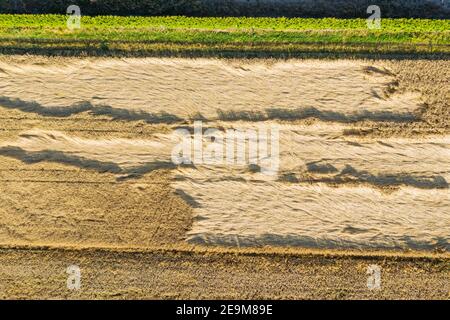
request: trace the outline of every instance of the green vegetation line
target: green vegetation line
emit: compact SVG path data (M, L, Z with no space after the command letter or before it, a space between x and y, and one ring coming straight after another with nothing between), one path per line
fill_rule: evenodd
M365 52L376 52L382 44L384 52L389 52L389 46L394 44L396 53L403 51L399 45L409 48L404 52L410 52L415 45L430 46L419 50L435 53L448 53L450 42L450 20L410 19L381 19L381 29L373 30L368 28L365 19L305 18L249 18L185 17L181 16L157 17L81 16L81 28L72 30L66 26L68 16L62 15L0 15L0 49L5 49L3 43L7 42L16 49L27 48L22 44L39 41L58 42L65 43L65 49L70 50L71 43L77 42L76 49L81 50L84 43L99 41L105 51L110 43L119 41L132 43L135 51L140 44L156 43L186 45L216 46L216 50L221 51L217 46L242 45L259 45L263 50L265 45L272 50L278 46L282 48L289 44L331 44L330 48L336 48L336 45L349 46L363 45Z

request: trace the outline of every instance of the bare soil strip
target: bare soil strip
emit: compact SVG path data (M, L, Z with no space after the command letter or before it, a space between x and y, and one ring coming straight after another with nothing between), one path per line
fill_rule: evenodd
M183 241L192 223L192 209L174 193L168 180L170 173L164 170L157 170L136 181L130 182L117 182L115 176L109 173L101 173L90 170L81 170L65 165L43 163L39 164L26 165L17 160L10 160L2 157L0 172L1 205L0 243L25 243L32 244L42 242L70 245L101 246L111 245L122 246L148 246L158 244L178 243Z
M395 257L364 257L305 254L301 255L240 253L154 250L141 252L137 251L94 249L75 250L71 249L11 247L0 249L0 298L113 299L168 299L312 299L448 299L450 291L448 260L444 258L428 259L403 259ZM81 270L81 289L77 291L67 290L67 265L78 264ZM367 267L374 264L382 268L381 290L369 290L367 286Z

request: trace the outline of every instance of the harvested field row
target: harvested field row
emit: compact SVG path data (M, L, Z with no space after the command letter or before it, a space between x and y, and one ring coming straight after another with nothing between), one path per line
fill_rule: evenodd
M450 180L450 150L448 146L450 142L450 136L431 136L420 141L409 138L388 138L380 140L338 137L343 128L328 125L296 126L277 126L279 133L279 169L281 173L297 179L307 178L311 181L321 176L325 178L329 176L342 177L346 175L363 178L371 174L374 180L378 177L381 187L385 178L387 186L395 187L394 179L389 182L389 177L403 176L406 181L397 183L421 188L420 183L414 184L414 177L434 177L445 182L441 187L447 187L445 181ZM66 164L71 166L116 174L136 174L164 167L176 168L177 164L171 163L172 152L181 139L178 133L164 134L156 133L149 139L88 139L70 136L57 131L32 130L21 132L16 140L0 142L0 155L14 158L27 163L49 162ZM243 179L247 173L250 180L271 179L262 175L253 175L248 163L241 164L236 161L225 163L217 158L217 163L207 164L195 163L198 178L221 180L234 173ZM257 137L235 140L234 149L246 151L245 158L249 160L248 148L250 143L257 143ZM251 124L242 124L226 128L244 131L251 129L257 131L258 127ZM205 150L215 145L205 137L201 141ZM227 156L225 146L220 146L223 157ZM216 135L223 135L226 142L225 131L218 131ZM179 167L180 172L192 170ZM407 184L408 176L412 182Z
M95 200L109 189L129 193L133 197L124 201L132 207L120 205L118 209L128 213L120 219L132 219L139 223L139 210L150 210L149 226L165 224L178 217L167 211L167 222L155 212L154 203L163 192L171 192L192 207L194 223L187 236L195 243L246 246L276 245L281 246L404 248L421 249L448 248L450 217L446 211L449 206L450 152L448 137L432 137L420 142L405 138L380 141L346 141L326 132L327 127L297 127L295 132L291 128L280 132L280 174L277 181L272 177L251 171L246 165L178 167L171 162L170 153L177 141L173 135L156 135L153 140L119 139L107 140L75 138L56 132L37 131L25 132L15 141L3 142L0 151L1 156L19 160L24 164L16 163L14 172L0 170L0 176L9 189L4 216L14 207L24 216L25 221L19 223L11 217L5 220L17 222L4 224L4 241L11 242L21 234L33 241L43 241L51 232L58 239L72 239L70 243L116 244L129 243L128 232L121 228L113 212L99 220L91 218L80 224L79 217L89 217L95 204L86 211L77 204L93 202L86 196L95 190ZM43 211L39 214L35 210L20 209L20 199L43 195L38 191L46 180L45 188L54 188L59 182L58 192L53 192L55 199L43 198ZM101 176L110 176L108 183L127 181L140 184L130 188L128 183L102 187L98 178L91 176L92 187L80 180L74 185L71 180L87 170ZM81 187L89 193L72 196L74 203L59 203L55 200ZM149 230L140 227L142 236L137 237L135 230L131 238L134 244L153 243L152 237L144 235ZM55 205L53 209L72 213L63 215L50 215L47 202ZM155 181L151 177L159 176L162 169L170 169L172 173ZM83 224L88 229L96 225L95 237L87 237ZM149 191L162 189L148 200L142 197ZM34 167L36 172L26 171L22 174L16 169ZM120 229L122 235L114 240L115 226ZM142 200L148 208L134 210ZM36 224L31 226L25 222L32 215ZM56 167L61 167L59 175L54 172ZM32 237L30 230L40 230ZM58 224L47 222L58 218ZM21 192L13 193L14 188L20 188ZM121 196L117 200L120 204L125 199ZM29 180L21 183L19 176ZM307 129L315 133L307 135Z
M221 60L153 59L88 60L64 59L50 59L43 64L38 61L31 63L20 59L14 63L6 61L0 64L2 104L11 108L48 116L68 116L86 111L119 119L123 117L151 122L170 122L195 118L239 120L240 115L245 118L246 112L257 115L267 113L267 117L295 118L295 111L299 109L297 117L304 118L312 115L332 121L349 121L353 118L359 119L396 118L409 120L415 117L411 114L422 102L418 93L396 93L398 84L393 74L383 67L379 68L363 62L339 61L300 61L287 64L282 62L266 63L243 62L225 63Z
M450 65L445 61L357 61L291 60L287 63L277 60L256 60L119 59L25 58L16 57L1 57L0 88L2 92L0 105L11 110L0 110L2 118L40 119L45 127L51 124L47 121L74 121L74 132L79 125L75 121L83 121L83 130L92 126L88 123L94 120L97 131L102 127L113 132L127 128L131 131L154 132L156 127L144 124L158 124L160 130L166 125L189 122L195 119L214 121L263 121L272 120L298 123L315 120L348 123L360 122L357 126L348 129L347 134L385 136L389 135L404 136L449 132L450 126L450 89L447 82L450 77ZM111 118L115 120L131 121L135 124L117 123L97 123ZM13 121L11 129L21 126L25 126L26 122ZM21 91L22 85L29 89ZM128 85L131 89L124 92Z
M21 243L32 244L46 242L57 244L96 246L149 246L159 244L179 243L186 239L186 234L192 223L192 210L184 201L174 194L167 180L168 172L159 170L134 183L117 183L114 178L105 173L101 174L85 170L72 171L62 166L34 166L36 171L31 171L30 166L26 166L27 170L0 171L1 191L2 192L0 214L2 218L0 225L0 243L7 244ZM2 165L19 166L2 158Z
M304 299L448 299L450 290L449 283L450 272L448 258L404 259L394 256L373 257L317 254L249 253L244 251L228 252L160 250L140 251L135 250L40 247L17 246L0 248L0 298L21 298L109 299ZM382 267L382 290L367 290L367 267L373 263ZM69 264L79 265L81 272L81 291L69 291L66 287L67 276L66 269Z
M1 242L34 244L48 242L65 245L118 246L145 246L187 241L211 245L343 247L438 250L448 250L450 160L447 85L449 66L446 61L318 61L302 60L280 61L268 60L246 61L166 59L95 59L2 57L0 77L2 130L0 134L0 179L3 183ZM186 166L175 165L170 156L179 139L176 128L192 133L195 119L204 119L204 129L256 129L261 125L280 128L278 176L261 175L259 166L196 163ZM359 134L359 130L373 130L368 134Z

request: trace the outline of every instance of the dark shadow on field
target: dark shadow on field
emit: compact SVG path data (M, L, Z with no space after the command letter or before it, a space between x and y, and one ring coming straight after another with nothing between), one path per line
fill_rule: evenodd
M114 120L137 121L143 120L148 123L154 124L165 123L169 124L181 121L182 119L174 115L165 112L149 113L142 111L136 111L111 107L103 105L97 106L92 105L90 102L84 101L69 106L59 107L45 107L36 102L31 102L18 99L12 99L8 97L0 96L0 106L11 109L16 109L23 112L34 113L47 117L67 117L84 112L88 112L93 115L102 116L109 116Z
M184 200L187 204L193 208L200 208L202 207L200 203L197 201L191 196L181 189L176 189L175 192L176 196L177 195Z
M240 120L247 121L256 121L277 120L292 121L313 118L325 121L329 121L347 123L365 120L399 122L409 122L418 120L418 118L415 114L409 113L397 113L386 111L381 111L373 112L365 110L351 114L347 114L331 111L321 111L314 107L307 107L305 108L297 108L293 109L279 108L270 108L265 110L265 112L257 111L231 111L217 110L218 119L224 121L236 121Z
M333 165L326 163L327 164L323 164L319 162L310 162L306 164L307 166L308 171L314 173L326 174L338 172L338 171Z
M365 110L351 114L347 114L331 111L321 111L314 107L308 107L306 108L299 108L291 110L279 108L271 108L266 111L268 119L290 120L297 119L316 118L325 121L348 122L352 122L364 120L382 121L407 122L417 120L416 115L409 113L395 113L387 111L381 111L373 112Z
M357 181L364 182L378 186L395 186L406 185L424 189L446 189L450 186L443 176L433 176L429 177L425 176L417 176L406 174L389 175L387 174L374 175L366 171L359 171L351 166L347 165L336 177L337 180L341 179L345 179L345 177L352 177L357 179Z
M68 154L60 151L50 150L46 150L33 152L27 151L19 147L8 146L0 148L0 155L13 158L21 161L27 164L32 164L42 162L50 162L71 165L80 168L93 170L102 173L111 173L119 175L116 181L122 181L130 179L137 179L150 172L161 169L173 169L177 167L176 165L169 161L155 161L143 164L143 165L125 169L113 162L101 161L90 159L83 157Z
M223 46L217 44L182 42L160 42L151 40L138 42L130 41L112 40L106 41L102 40L38 39L18 39L0 38L0 54L11 55L28 55L51 56L81 57L88 56L111 57L162 57L185 58L238 58L242 59L267 58L289 59L294 58L315 58L339 59L348 58L376 60L383 59L410 60L446 60L450 59L448 45L442 44L416 44L388 43L384 44L376 43L338 43L314 42L298 43L298 47L292 48L292 43L285 43L275 44L267 43L235 44L231 47ZM131 46L131 49L115 48L119 45ZM148 48L140 48L136 45L144 45Z
M367 66L363 67L364 72L365 72L369 74L379 74L389 76L396 76L392 72L385 68L380 68L373 66Z
M268 120L267 114L264 113L260 111L247 111L221 110L217 110L217 115L219 120L226 121L240 121L238 120L247 121L263 121Z
M304 182L315 183L339 184L354 183L366 183L378 187L387 187L410 186L422 189L449 189L449 183L441 176L421 176L406 174L382 174L376 175L366 171L354 169L351 165L347 165L339 172L333 165L326 163L320 163L320 161L312 162L306 164L308 173L314 174L308 178ZM297 183L302 182L301 178L297 177L295 173L291 172L286 172L279 177L279 181L291 183ZM328 175L326 176L319 176L321 175Z
M341 238L335 238L325 236L321 238L294 234L286 235L272 234L268 233L256 236L243 236L239 234L222 234L206 233L191 236L187 241L194 244L203 245L237 247L257 247L272 246L281 247L285 246L294 247L333 249L402 249L425 250L433 250L439 248L447 251L450 250L450 244L448 240L441 237L437 237L430 241L421 241L407 235L396 235L386 236L387 243L382 243L375 241L354 240ZM374 230L357 228L359 233L373 232ZM350 226L346 226L341 232L346 233Z
M117 181L123 181L133 179L138 179L150 172L161 169L174 169L178 167L173 163L168 161L153 161L155 162L150 162L139 166L124 170L122 170L123 175L117 178Z
M60 151L48 150L33 152L27 151L19 147L8 146L0 148L0 155L10 157L21 161L28 164L32 164L45 161L71 165L81 168L94 170L98 172L108 172L117 174L122 172L122 169L116 164L112 162L106 162L89 159L82 157L67 154Z
M365 120L380 121L403 122L409 122L418 120L417 115L410 113L396 113L385 111L381 111L373 112L364 110L353 114L347 114L331 111L322 111L312 107L290 109L284 108L269 108L264 111L258 111L244 110L240 111L228 110L217 110L217 116L218 120L227 121L249 121L253 122L271 120L277 120L292 121L313 118L325 121L330 121L348 123ZM150 124L172 124L186 120L172 114L164 112L151 113L111 107L104 105L95 106L91 102L85 101L68 106L46 107L34 101L26 101L19 99L13 99L4 96L0 96L0 106L11 109L14 109L29 113L34 113L46 117L68 117L85 112L95 116L110 116L113 120L136 121L144 121ZM191 121L199 120L206 121L212 120L204 117L200 112L190 117Z

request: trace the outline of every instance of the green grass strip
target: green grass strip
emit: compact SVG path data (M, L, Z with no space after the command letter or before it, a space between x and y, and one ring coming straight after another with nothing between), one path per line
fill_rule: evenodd
M72 47L79 51L85 46L91 48L91 42L101 42L104 49L109 47L108 43L119 42L127 42L136 50L145 50L149 43L166 44L167 48L172 44L178 48L183 45L191 47L197 45L207 50L208 46L214 46L216 52L231 45L244 48L255 45L263 51L271 51L303 44L323 44L332 51L339 47L339 52L344 51L347 46L350 52L354 52L356 47L364 48L364 52L375 53L383 46L383 53L389 52L390 47L395 48L396 53L401 52L403 47L408 52L448 53L450 42L450 20L410 19L382 19L381 23L382 29L372 30L368 28L365 19L343 19L325 18L321 19L301 18L227 18L208 17L200 18L176 16L166 17L154 17L82 16L80 29L70 30L67 26L67 15L0 15L0 38L4 42L15 42L14 49L29 48L24 44L39 40L51 42L53 48L59 40L68 51ZM421 46L420 50L414 50L415 45Z

